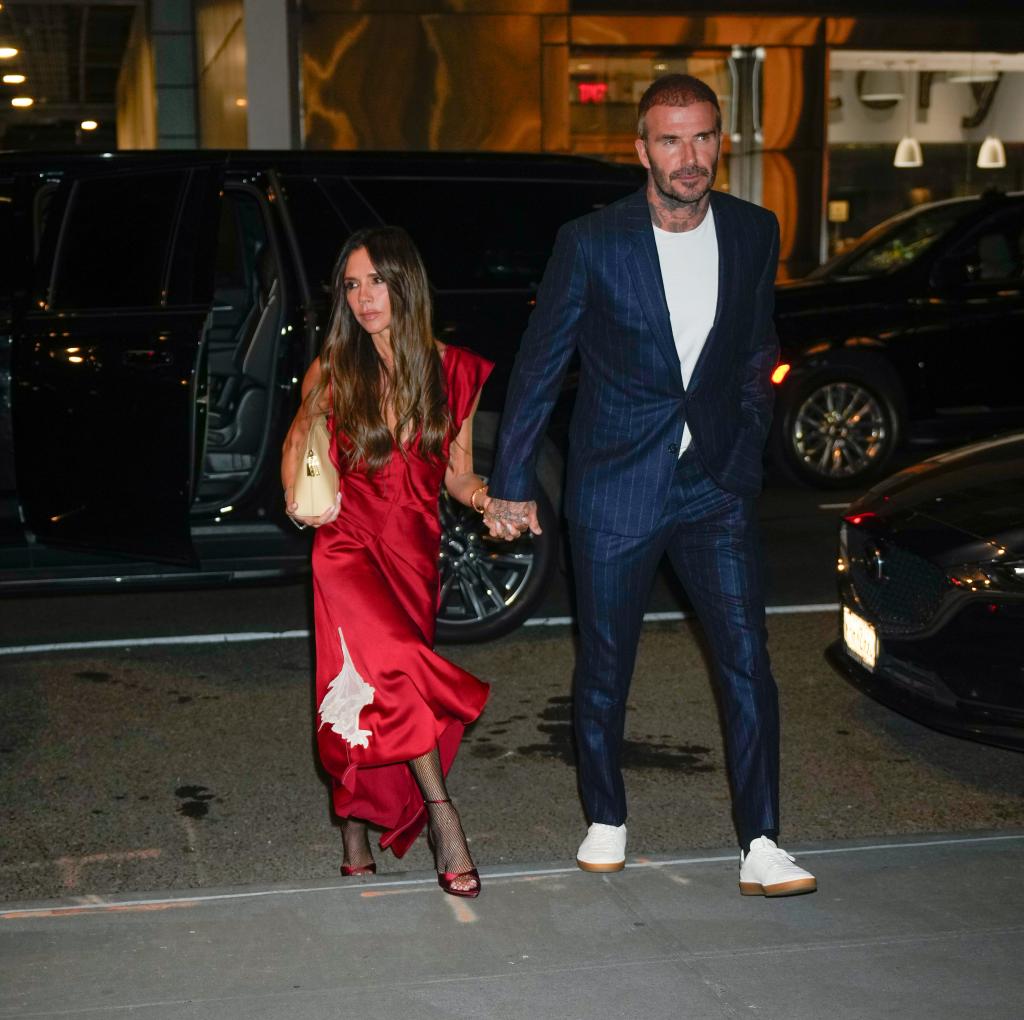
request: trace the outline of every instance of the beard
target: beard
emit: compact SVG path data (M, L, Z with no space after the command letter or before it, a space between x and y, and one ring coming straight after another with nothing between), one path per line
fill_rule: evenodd
M717 163L710 170L706 168L695 164L667 174L662 170L652 163L650 169L652 178L659 193L667 202L677 206L690 205L700 202L711 189L715 179L717 167ZM703 177L703 181L697 183L695 189L682 195L673 190L671 182L682 178L683 171L696 172Z

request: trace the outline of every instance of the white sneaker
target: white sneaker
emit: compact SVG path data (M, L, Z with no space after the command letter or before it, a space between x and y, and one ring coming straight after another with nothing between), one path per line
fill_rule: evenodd
M762 836L752 841L749 852L745 854L741 851L739 884L742 895L784 896L816 892L816 879L810 873L796 865L793 857L780 848L768 837Z
M614 826L598 823L589 825L588 833L577 851L577 865L583 870L591 872L615 872L623 869L625 865L625 851L627 832L625 825Z

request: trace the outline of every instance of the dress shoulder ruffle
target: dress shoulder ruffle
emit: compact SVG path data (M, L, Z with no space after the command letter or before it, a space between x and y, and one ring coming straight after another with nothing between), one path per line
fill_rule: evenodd
M460 427L471 410L478 395L494 367L493 363L467 348L452 346L448 346L445 352L444 362L446 378L449 390L448 397L456 432Z

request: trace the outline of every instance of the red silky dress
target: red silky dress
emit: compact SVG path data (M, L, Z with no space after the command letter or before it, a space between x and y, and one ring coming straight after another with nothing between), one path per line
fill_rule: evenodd
M438 500L448 459L448 440L439 459L427 459L411 448L405 458L396 452L388 465L370 476L363 467L341 471L342 508L336 521L317 529L312 557L316 648L317 740L321 761L332 778L334 809L339 816L361 818L386 829L380 843L401 858L422 830L427 818L421 794L406 763L438 747L445 774L454 760L466 725L479 717L489 693L489 686L432 650L439 595L438 559L440 538ZM456 435L493 365L465 348L448 346L442 363ZM336 448L331 447L335 463L343 464Z

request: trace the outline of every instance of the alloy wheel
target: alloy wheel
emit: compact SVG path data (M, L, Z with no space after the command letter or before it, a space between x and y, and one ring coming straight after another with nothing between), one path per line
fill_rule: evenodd
M837 380L818 385L798 406L792 420L791 442L795 456L804 469L823 479L854 479L868 472L887 452L892 432L884 404L867 389L856 382Z

